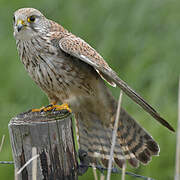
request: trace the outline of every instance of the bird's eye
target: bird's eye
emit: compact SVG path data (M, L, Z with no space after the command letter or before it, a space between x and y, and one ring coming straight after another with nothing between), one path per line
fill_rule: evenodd
M33 14L32 16L28 17L27 21L30 23L34 22L36 18Z

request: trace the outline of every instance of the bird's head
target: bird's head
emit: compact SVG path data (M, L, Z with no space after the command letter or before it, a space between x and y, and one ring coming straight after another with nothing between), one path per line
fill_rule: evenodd
M15 12L13 17L14 25L14 35L15 39L24 40L28 40L34 37L40 33L46 33L48 29L49 25L49 22L41 12L35 9L31 8L23 8L16 11Z

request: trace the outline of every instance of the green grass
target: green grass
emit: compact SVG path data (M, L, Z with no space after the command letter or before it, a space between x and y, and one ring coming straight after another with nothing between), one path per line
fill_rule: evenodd
M178 78L180 70L180 53L179 49L180 45L179 1L159 0L146 1L140 0L99 0L93 1L89 0L63 1L57 0L51 1L47 0L25 1L22 0L9 2L11 1L0 0L0 100L0 139L4 133L6 136L2 152L0 152L0 160L12 160L11 149L8 134L8 123L11 118L17 114L33 107L38 107L48 103L47 98L28 76L19 60L13 35L12 19L14 10L23 7L34 7L39 9L48 17L60 23L72 32L81 37L89 43L100 52L110 65L119 75L124 80L147 100L151 104L159 111L162 116L166 119L175 127L177 118L177 100ZM141 165L138 169L132 169L128 167L128 170L142 175L165 180L173 179L174 174L175 156L175 144L176 136L157 123L146 113L128 98L124 94L123 99L123 105L152 135L158 142L161 148L160 157L154 157L151 163L146 166ZM13 179L13 165L0 165L0 179ZM92 171L90 171L79 179L92 179ZM114 96L118 97L120 90L111 88ZM120 175L113 175L113 180L120 179ZM134 178L126 177L130 180Z

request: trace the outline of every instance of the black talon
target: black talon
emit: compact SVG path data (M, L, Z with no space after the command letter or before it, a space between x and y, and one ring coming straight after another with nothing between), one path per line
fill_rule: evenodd
M56 110L56 107L50 110L53 112L57 111Z
M40 109L40 113L44 112L44 107L41 111Z
M54 104L50 104L46 106L44 107L46 108L54 106L52 105Z
M52 107L53 105L54 104L50 104L46 106L39 112L46 112L43 110L49 107Z

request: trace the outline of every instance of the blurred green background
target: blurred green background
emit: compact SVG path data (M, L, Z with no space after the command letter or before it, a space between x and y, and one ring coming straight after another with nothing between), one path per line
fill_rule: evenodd
M0 160L12 160L11 150L8 132L8 123L11 118L17 114L34 107L38 107L48 104L47 98L26 73L19 59L16 49L15 41L13 37L13 29L12 22L13 12L19 8L24 7L33 7L38 9L44 13L47 17L60 23L75 34L81 37L92 45L107 61L110 65L119 75L124 80L140 94L159 111L161 115L171 123L176 129L177 113L177 103L178 79L180 68L180 13L179 9L180 5L180 1L170 0L94 0L75 0L77 1L69 0L42 0L30 1L20 0L14 1L0 0L0 139L6 134L5 141L0 156ZM151 163L145 166L141 165L138 169L132 169L128 166L128 171L147 176L160 180L169 180L174 178L176 134L172 133L157 123L137 105L124 95L123 98L123 105L152 135L157 141L161 148L160 157L153 157ZM13 165L0 165L0 180L12 180L14 174L13 169ZM78 179L93 179L92 170L89 170L86 174ZM118 88L112 89L114 96L118 97L120 89ZM111 179L115 180L120 179L120 175L113 175ZM132 177L126 176L127 180L133 179Z

